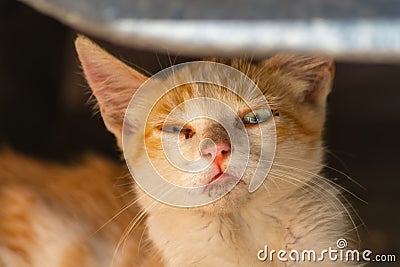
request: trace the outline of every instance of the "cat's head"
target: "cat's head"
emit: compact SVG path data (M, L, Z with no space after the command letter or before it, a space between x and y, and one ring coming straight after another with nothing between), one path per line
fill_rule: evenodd
M140 114L143 109L133 107L127 116L146 118L144 131L130 140L122 140L124 116L133 95L148 77L118 60L81 35L76 42L76 47L88 82L98 102L102 116L107 127L115 136L121 149L123 143L129 146L125 154L127 162L140 169L141 164L134 164L148 158L154 168L167 180L174 184L187 187L196 186L205 186L204 194L218 194L231 184L237 184L230 192L211 204L199 209L211 212L231 212L253 201L273 201L286 196L305 184L322 169L323 151L321 137L325 119L326 99L331 87L333 76L333 64L330 58L281 54L260 62L252 63L244 60L212 61L226 64L244 73L257 84L262 93L261 98L247 88L243 88L238 92L233 92L225 87L207 83L183 84L161 96L147 114ZM276 149L271 169L262 186L254 193L248 192L249 184L258 166L268 162L259 162L261 148L260 131L276 136ZM239 142L233 143L228 128L236 129L238 121L225 115L227 107L235 113L246 133L250 152L235 162L231 160L235 150L240 151L243 144ZM177 169L168 159L165 150L176 150L188 161L205 160L211 164L202 172L188 172ZM193 71L184 68L174 74L174 81L183 79ZM236 82L234 78L223 72L206 73L228 81ZM202 109L206 116L193 119L190 115ZM246 159L246 164L243 175L237 166ZM239 95L250 95L251 103L243 101ZM191 105L185 104L192 99L204 99ZM209 99L215 100L223 105L214 105ZM151 201L149 197L144 196L142 202ZM264 96L269 105L263 105ZM222 120L227 127L221 125ZM123 137L129 139L129 134Z

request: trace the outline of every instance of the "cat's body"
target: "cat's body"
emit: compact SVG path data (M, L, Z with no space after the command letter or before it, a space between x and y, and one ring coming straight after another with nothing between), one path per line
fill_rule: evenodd
M140 266L153 259L146 259L145 254L139 255L145 248L145 242L138 248L140 238L143 232L143 225L139 225L126 243L126 248L130 251L122 256L118 253L114 256L117 245L127 225L138 210L134 205L108 223L131 199L124 194L129 186L129 180L122 178L126 172L124 168L104 158L90 154L73 164L65 166L38 160L23 156L8 149L2 149L0 155L0 267L7 267L109 267L114 259L116 267Z
M35 187L17 186L15 190L23 190L20 195L37 198L47 197L48 201L30 202L45 207L46 216L32 216L28 225L34 225L35 221L50 225L49 234L57 235L61 228L67 227L60 239L69 244L73 253L83 252L87 264L78 257L64 255L61 248L57 254L72 261L71 265L37 264L15 265L19 257L30 257L35 254L35 243L24 246L10 250L12 236L6 231L8 226L0 223L0 236L4 234L6 242L0 243L0 265L11 266L102 266L105 258L109 260L120 238L126 239L127 244L122 253L116 253L114 266L164 266L168 267L195 266L353 266L357 264L326 259L323 263L310 261L288 262L267 259L264 263L258 259L267 245L269 251L314 250L318 253L330 247L335 248L338 238L348 239L350 249L354 244L353 230L354 224L346 203L335 185L320 175L323 166L323 151L321 138L325 117L325 104L333 77L333 64L327 58L278 55L266 61L253 64L242 60L222 61L247 75L256 82L262 93L270 103L274 118L258 124L268 132L276 126L277 141L274 161L269 174L262 186L253 193L248 193L248 185L258 163L256 156L260 154L260 145L256 137L260 134L254 126L246 125L251 151L246 171L238 184L230 193L209 205L193 208L182 208L160 203L142 191L139 187L135 187L137 203L143 212L138 213L134 207L122 213L94 235L96 239L88 239L89 231L95 231L129 203L125 198L116 198L111 196L116 171L112 165L96 166L86 163L86 168L100 169L100 178L91 173L93 181L99 178L103 186L91 188L79 177L79 171L71 169L71 173L56 180L51 190L42 191L40 183L47 183L42 179L28 181ZM162 132L167 134L167 141L172 139L168 135L173 128L164 128L159 125L175 107L193 98L213 98L225 103L241 116L248 115L248 105L220 86L204 85L183 85L163 96L148 115L148 122L142 137L145 141L145 147L125 136L129 145L125 152L127 163L142 162L148 151L152 164L164 174L166 179L179 185L200 185L210 183L216 177L218 188L226 186L216 170L224 172L236 144L231 144L225 130L213 122L202 119L187 122L175 117L172 126L186 127L185 134L178 132L180 143L187 158L207 157L208 147L200 147L204 138L212 139L216 143L218 160L213 160L208 171L201 175L181 174L166 163L161 144ZM78 37L76 46L87 79L98 101L103 118L108 129L115 134L118 144L122 148L123 119L131 97L147 77L121 63L84 37ZM12 192L18 176L7 170L13 168L5 166L0 176L8 176L8 182L2 184L2 188L8 192L5 200L0 199L1 206L6 207L11 200L6 198ZM60 202L59 194L78 201L69 203L61 199L66 212L59 214L51 207ZM173 77L177 80L191 74L183 69ZM75 182L71 188L63 186L64 178ZM22 215L25 209L33 210L30 206L16 205ZM80 237L91 243L86 247L80 248ZM130 236L125 236L123 231L126 227L134 233ZM67 193L77 185L79 194ZM183 107L183 115L190 113L190 107ZM116 195L130 191L120 187ZM258 105L260 114L266 114L266 109ZM78 204L87 197L88 206ZM239 93L250 94L246 87ZM73 227L68 226L70 222L80 222ZM224 114L216 107L213 113ZM47 171L43 169L36 176L43 175ZM71 212L76 218L65 216ZM138 248L142 242L147 248ZM82 230L88 222L91 226ZM194 109L205 108L200 105Z

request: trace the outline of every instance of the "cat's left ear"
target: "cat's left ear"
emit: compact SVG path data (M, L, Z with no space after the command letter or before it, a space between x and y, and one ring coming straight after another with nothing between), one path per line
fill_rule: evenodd
M76 49L86 78L97 100L103 120L106 126L116 137L119 144L121 146L122 134L122 129L125 112L133 95L138 88L147 80L146 76L131 68L111 55L87 38L79 35L75 42Z
M334 76L334 63L332 57L318 56L292 55L291 54L279 54L267 60L268 66L274 70L294 78L299 82L295 89L296 98L301 102L310 104L314 106L324 108L326 103L326 99L331 90Z

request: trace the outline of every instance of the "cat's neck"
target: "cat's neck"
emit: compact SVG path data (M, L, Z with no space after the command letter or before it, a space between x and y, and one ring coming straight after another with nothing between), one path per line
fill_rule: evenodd
M148 221L149 234L156 246L162 253L168 266L220 266L229 263L233 266L251 266L260 264L264 266L282 266L275 262L260 262L256 254L267 245L269 249L279 250L283 249L289 251L293 249L311 249L321 250L333 245L347 227L343 222L344 218L343 212L328 205L313 197L305 197L304 192L270 203L267 195L263 198L258 197L234 213L217 215L213 214L191 212L187 210L173 208L155 212L149 214ZM334 194L332 190L332 198L328 197L329 201L335 201ZM315 226L315 216L320 222ZM314 214L315 209L319 211L318 216Z
M176 209L162 212L155 212L149 216L148 221L150 238L154 241L159 249L162 250L165 257L170 264L169 266L183 266L182 264L194 263L189 266L221 266L229 261L232 266L248 266L249 262L260 263L257 258L257 252L267 244L271 247L282 248L282 241L289 231L286 225L287 219L279 216L284 214L277 211L273 206L267 205L260 205L256 201L252 201L235 213L223 214L213 214L190 212L183 210Z

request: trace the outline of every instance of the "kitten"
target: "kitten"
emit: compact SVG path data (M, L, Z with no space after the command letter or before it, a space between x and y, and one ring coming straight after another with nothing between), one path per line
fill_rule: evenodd
M334 66L330 58L282 54L258 63L251 63L241 60L215 61L224 63L244 73L257 84L270 105L273 118L254 127L250 125L245 125L250 145L250 153L245 172L240 181L228 194L208 205L188 208L176 207L159 202L144 192L140 186L135 187L139 205L146 214L147 235L167 266L314 266L322 263L298 262L260 261L256 254L267 245L269 249L289 251L293 249L300 251L310 249L321 251L330 247L336 248L336 240L346 238L351 248L354 244L354 223L346 204L341 203L341 193L333 183L320 175L323 164L323 144L321 139L325 119L326 99L331 89L334 72ZM144 145L136 140L122 140L123 132L135 127L129 124L123 129L124 116L131 98L148 77L127 66L81 35L76 41L76 48L88 82L98 102L102 116L107 127L115 136L120 147L125 143L130 145L125 155L128 165L143 162L147 156L164 178L172 183L183 186L205 185L216 179L219 186L224 187L224 181L219 182L218 178L225 170L230 158L232 145L225 129L210 119L184 120L184 116L197 109L216 114L225 114L218 107L198 106L191 110L181 104L197 97L215 99L226 104L244 119L249 107L231 91L223 87L205 83L181 85L162 96L149 114L142 114L141 106L137 106L135 113L127 112L127 116L148 116L144 131L139 136ZM201 145L202 139L209 138L216 143L215 159L207 171L200 175L180 172L167 161L162 141L162 135L178 131L180 149L187 159L205 158ZM275 155L271 169L262 186L252 193L248 192L247 187L258 163L256 157L260 152L260 141L257 137L262 129L269 131L275 123L277 141ZM173 74L173 79L177 84L193 71L183 67ZM162 124L179 104L183 115L172 118L168 125L177 128L163 128ZM324 266L350 266L354 263L327 260L323 261ZM217 80L236 80L231 77L224 77L224 73L206 73L205 76L217 76ZM246 95L253 93L243 87L240 93ZM256 103L257 96L251 96Z
M76 41L76 47L87 80L98 102L101 114L108 129L114 134L121 149L127 144L132 144L124 151L128 165L141 167L140 163L149 155L150 162L171 183L186 186L206 185L205 194L219 194L232 179L222 173L238 162L231 160L242 145L232 143L227 130L213 120L202 118L187 122L180 117L172 117L169 125L160 126L175 107L194 98L212 98L224 103L242 118L249 142L250 153L244 174L229 193L209 204L183 208L158 202L136 185L126 169L95 155L87 155L83 161L73 166L52 164L28 158L3 149L0 154L0 266L15 267L78 266L82 267L217 266L354 266L355 264L340 261L306 262L259 261L258 256L265 256L263 250L267 244L269 250L313 249L319 251L331 247L336 248L336 240L346 237L350 248L355 247L354 224L346 203L337 187L319 174L323 166L323 146L321 138L325 118L326 98L330 91L333 77L333 62L327 58L292 55L278 55L258 63L251 63L241 60L213 60L230 66L248 75L258 86L269 103L269 107L260 107L252 113L246 103L227 88L210 84L187 84L177 87L161 97L149 114L141 114L141 106L133 107L128 117L148 116L144 131L137 140L122 139L134 124L124 125L124 116L133 95L148 77L127 66L81 35ZM161 139L164 134L168 143L174 133L179 135L179 148L188 159L206 158L212 153L215 160L203 174L183 173L170 165L165 157ZM271 169L263 183L255 192L249 193L249 184L258 164L258 156L261 150L260 131L269 132L276 128L276 149ZM197 110L216 114L224 118L226 112L219 106L197 106ZM204 75L231 82L234 87L238 80L218 72L209 72ZM248 88L241 88L239 92L258 104L260 96ZM173 74L176 83L193 74L182 68ZM214 141L217 150L198 149L206 138ZM181 106L181 116L190 115L194 111Z

